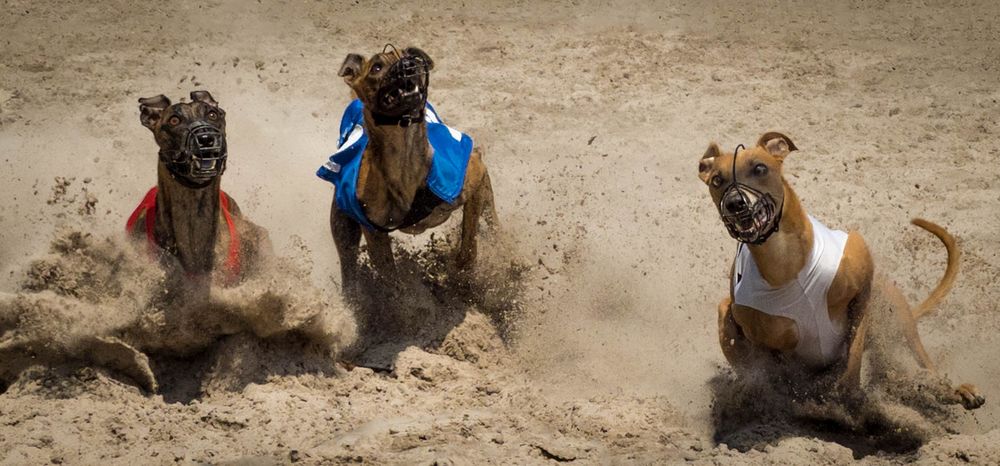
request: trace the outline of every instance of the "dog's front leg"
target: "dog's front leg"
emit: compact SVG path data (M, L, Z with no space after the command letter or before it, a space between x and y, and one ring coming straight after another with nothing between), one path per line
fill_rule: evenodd
M361 234L361 226L354 220L337 209L335 198L331 207L330 221L331 231L338 253L342 275L342 292L346 295L352 295L358 291L358 257Z
M391 239L388 233L382 232L377 232L365 230L364 233L365 239L368 246L368 252L372 262L381 277L386 280L395 281L397 277L397 272L391 245Z
M726 297L718 304L718 319L719 341L723 354L730 365L739 370L745 368L749 363L751 356L751 350L750 343L742 332L732 316L731 309L731 297Z
M865 349L866 337L870 319L866 312L861 318L859 323L855 327L851 329L850 341L845 369L843 373L837 380L837 386L844 390L851 391L860 388L860 374L863 357L863 353Z

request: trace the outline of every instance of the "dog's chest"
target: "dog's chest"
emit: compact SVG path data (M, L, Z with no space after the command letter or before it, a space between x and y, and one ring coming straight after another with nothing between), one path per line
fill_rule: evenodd
M370 158L369 137L364 127L363 106L360 100L355 100L347 107L341 122L340 147L317 172L317 176L334 184L336 208L370 230L389 231L399 228L405 232L421 230L444 222L454 206L461 204L465 177L473 149L473 142L470 137L443 124L431 105L427 104L425 118L428 165L421 170L416 169L420 161L386 157L376 159ZM424 187L436 197L435 201L419 203L414 207L415 191ZM384 142L372 145L375 149L385 146ZM440 202L451 206L439 206Z
M772 287L763 277L748 247L742 245L735 260L732 281L734 316L751 339L770 348L791 351L795 357L810 366L827 366L841 355L846 333L845 323L833 320L830 315L827 294L840 266L847 240L847 233L829 229L810 216L814 240L807 260L795 279L779 287Z
M392 175L381 170L369 162L372 157L367 157L363 161L359 170L357 198L368 220L379 225L387 225L398 224L409 212L414 199L413 193L422 183L423 179L411 180L405 180L393 179Z
M176 260L187 274L201 274L210 272L214 275L224 274L228 283L235 283L242 272L242 250L238 225L239 219L231 209L229 197L220 191L211 193L218 203L208 202L203 198L186 199L182 196L175 196L171 203L161 199L159 187L154 187L145 196L126 223L126 229L134 238L144 237L152 253L169 262ZM161 249L168 254L164 255L157 254Z
M367 161L373 158L366 155L359 169L357 198L369 221L382 225L399 225L402 221L406 226L400 227L400 231L411 234L416 234L445 222L460 203L451 204L444 202L430 190L425 182L431 163L433 153L428 146L426 165L415 170L393 174ZM413 218L420 218L416 223L410 224L407 220Z

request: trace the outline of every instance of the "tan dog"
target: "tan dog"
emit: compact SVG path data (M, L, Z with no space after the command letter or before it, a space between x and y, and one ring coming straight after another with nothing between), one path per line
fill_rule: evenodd
M874 265L864 240L857 231L847 233L830 230L808 215L782 173L782 160L797 147L783 134L772 132L762 135L754 147L724 155L716 144L711 144L699 163L699 177L709 186L712 198L731 235L742 243L733 267L730 296L722 300L718 308L719 339L725 358L738 370L748 369L760 358L778 355L781 360L812 371L843 370L837 381L841 388L856 389L860 383L860 372L866 333L871 320L867 307L873 282ZM919 364L934 374L936 369L919 340L916 321L935 307L950 289L957 273L959 252L953 238L942 227L917 218L912 222L934 234L947 246L948 266L942 281L926 301L912 310L899 289L887 280L877 280L877 285L890 301ZM972 385L965 384L942 396L944 402L960 403L967 409L976 409L985 402Z
M152 131L159 150L157 170L157 186L150 190L128 220L126 228L131 237L148 242L158 254L168 269L181 269L171 274L190 291L193 284L203 291L214 274L228 285L240 282L249 268L255 268L263 250L269 250L270 246L266 231L245 218L234 200L219 188L228 157L226 140L225 113L208 91L195 91L190 94L191 103L173 103L163 95L139 99L140 123Z
M357 177L356 195L370 228L339 209L336 196L332 206L330 221L341 264L344 291L353 290L357 283L359 242L363 233L372 262L381 275L391 277L396 273L389 232L398 230L408 234L417 234L444 223L455 210L461 209L463 214L461 240L456 262L460 268L469 268L476 260L478 223L484 213L489 226L495 227L496 219L493 203L493 192L481 149L474 146L468 162L460 195L452 202L443 202L429 192L427 180L434 154L428 139L428 125L424 116L430 72L434 63L424 51L409 47L400 53L394 49L376 54L367 60L359 54L349 54L338 71L363 105L363 126L368 138Z

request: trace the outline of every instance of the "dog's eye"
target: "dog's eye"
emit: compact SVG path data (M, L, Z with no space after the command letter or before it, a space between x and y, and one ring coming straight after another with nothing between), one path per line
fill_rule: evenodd
M753 172L755 176L765 176L768 172L768 168L766 165L762 164L758 164L754 166Z
M719 187L723 184L723 180L721 176L720 175L716 175L711 178L710 182L713 187Z
M173 116L169 118L168 122L171 126L175 126L179 124L180 124L181 120L178 116Z
M215 120L219 117L218 116L217 112L213 111L209 111L207 114L207 118L210 120Z

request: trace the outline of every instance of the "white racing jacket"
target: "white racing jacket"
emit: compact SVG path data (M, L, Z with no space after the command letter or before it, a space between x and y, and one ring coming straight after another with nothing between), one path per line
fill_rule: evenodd
M812 367L825 367L836 361L845 346L846 325L837 325L830 320L826 295L839 267L849 235L842 231L829 229L809 215L814 238L809 257L796 279L778 288L774 288L764 280L747 246L742 244L737 253L732 281L734 302L739 305L752 308L770 315L790 318L797 324L798 343L793 353L799 360Z

